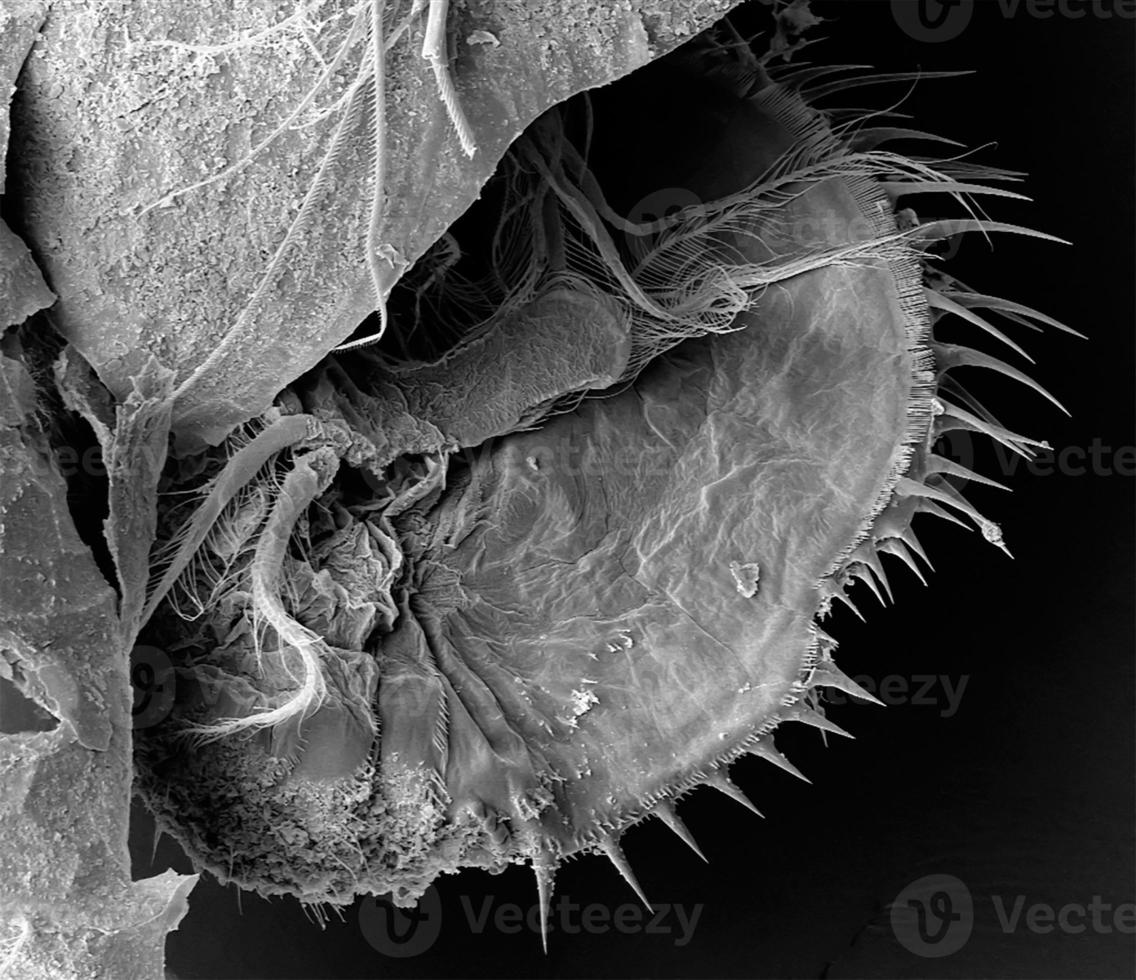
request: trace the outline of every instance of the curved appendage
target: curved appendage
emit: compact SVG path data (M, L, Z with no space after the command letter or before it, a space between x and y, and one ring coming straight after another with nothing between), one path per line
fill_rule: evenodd
M1043 444L1003 428L954 378L962 367L982 367L1030 384L1022 371L934 338L934 322L950 315L1020 353L1023 348L975 308L1027 325L1040 317L936 274L931 248L959 232L1037 234L982 218L925 222L895 207L903 194L941 190L975 214L969 198L1003 175L949 160L940 167L876 148L912 133L883 129L857 142L851 123L835 127L788 83L771 82L750 66L742 94L717 76L706 99L728 123L685 179L705 202L649 224L620 218L561 121L546 118L518 148L507 205L510 233L533 223L533 256L516 258L516 240L495 251L490 276L517 275L495 316L434 364L393 365L371 354L331 361L292 393L324 425L341 417L380 460L418 448L480 447L476 453L450 455L427 486L418 460L395 462L401 497L385 483L367 501L346 481L329 489L307 516L329 539L378 519L404 561L388 585L398 610L351 649L374 660L378 736L350 770L316 786L292 778L304 762L253 746L213 745L172 781L171 812L198 812L208 795L194 782L212 769L280 766L280 783L257 783L226 807L224 819L317 843L282 860L242 852L229 876L267 892L298 891L342 902L364 887L412 902L440 872L531 862L546 923L556 862L578 853L604 853L647 904L617 841L629 826L654 814L702 857L674 810L675 800L705 784L754 809L727 775L730 762L748 752L808 782L774 745L774 730L787 720L851 738L824 714L824 688L880 703L834 665L835 641L818 627L838 600L855 609L862 581L884 605L893 598L882 556L890 553L917 573L926 556L910 525L918 512L973 524L1000 547L1001 531L964 498L961 484L980 477L934 452L937 438L956 429L984 433L1025 455ZM308 629L349 583L344 565L314 561L297 519L287 569L298 585L281 609ZM187 849L205 863L219 864L206 831L186 821ZM830 95L820 74L796 74L793 83ZM216 656L239 659L238 643Z
M315 502L328 487L338 468L338 456L333 449L321 448L294 457L256 543L249 573L251 591L250 612L256 653L259 660L262 644L269 638L281 653L280 663L296 685L283 704L235 717L218 719L207 725L192 725L187 729L200 737L219 738L241 731L282 726L298 717L303 718L320 707L327 691L321 662L328 653L324 639L297 621L285 607L281 595L283 573L288 546L297 524L308 506Z
M140 622L146 623L198 552L225 509L262 468L281 453L312 435L312 418L297 415L277 418L236 451L221 471L200 494L202 498L192 516L171 539L166 542L156 564L162 571L161 577L150 587Z
M399 391L409 414L436 427L456 447L474 447L535 422L534 409L568 394L610 387L624 375L630 355L630 327L616 305L580 280L577 284L561 278L561 284L521 308L487 324L475 337L433 364L384 372L380 367L369 374L370 386L387 382Z

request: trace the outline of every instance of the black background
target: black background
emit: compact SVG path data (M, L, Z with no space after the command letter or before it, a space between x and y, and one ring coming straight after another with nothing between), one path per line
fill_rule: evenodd
M1057 452L1101 447L1093 473L1048 461L1012 469L982 446L973 447L980 470L1009 484L1013 495L973 487L970 499L1002 525L1013 562L973 533L925 517L919 532L936 568L927 589L894 564L895 607L884 610L861 588L866 625L840 612L826 626L841 643L836 659L852 675L904 678L913 693L927 674L967 683L953 715L938 683L924 698L887 707L835 705L829 715L858 737L824 745L814 730L779 733L778 742L815 783L807 786L752 758L735 765L734 778L766 814L762 821L708 788L684 801L681 813L711 861L704 866L659 824L642 825L626 835L623 846L651 900L702 908L691 940L681 947L673 913L661 922L671 933L603 929L572 935L553 932L547 957L534 933L472 932L465 910L536 902L531 872L518 866L495 878L476 872L440 881L442 936L413 958L385 957L363 938L358 906L320 930L291 899L267 902L203 878L190 897L190 912L168 942L168 964L179 977L976 977L1106 977L1134 975L1132 933L1002 931L992 899L1061 905L1133 902L1133 468L1134 215L1133 210L1134 20L1100 15L1038 17L981 0L962 35L941 43L916 43L898 27L889 2L814 3L830 21L810 58L821 64L867 64L891 71L976 69L970 77L920 82L903 103L914 125L984 149L976 160L1029 172L1022 189L1034 203L989 200L991 217L1044 230L1075 243L1068 247L1014 237L968 237L949 269L973 287L1032 305L1089 335L1087 342L1054 332L1034 334L1009 326L1038 362L1029 372L1073 411L1067 419L1035 394L1009 383L973 384L1008 427L1049 441ZM885 907L912 881L934 872L957 876L974 895L974 933L961 951L939 959L918 958L896 943ZM605 860L587 856L560 869L556 894L611 911L635 899ZM138 817L134 838L137 877L186 863L167 839L151 866L145 820ZM893 84L837 103L878 107L900 99L907 87ZM929 198L920 213L947 205Z

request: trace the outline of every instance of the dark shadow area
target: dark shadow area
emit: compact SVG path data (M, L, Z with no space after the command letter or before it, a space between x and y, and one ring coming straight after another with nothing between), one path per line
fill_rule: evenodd
M21 734L52 731L58 726L60 720L24 694L12 680L0 676L0 734Z
M49 313L45 311L34 316L6 336L6 342L20 351L20 359L29 373L35 386L37 400L33 432L28 432L36 448L65 482L67 489L66 501L78 535L91 552L100 571L111 586L117 589L117 576L102 526L109 513L109 481L99 442L90 424L77 412L69 410L64 404L55 381L54 364L65 343L53 326Z

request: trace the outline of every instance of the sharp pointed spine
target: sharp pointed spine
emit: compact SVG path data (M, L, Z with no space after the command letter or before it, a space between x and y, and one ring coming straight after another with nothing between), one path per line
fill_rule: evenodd
M784 716L785 720L797 721L815 728L823 732L827 732L851 739L855 737L830 720L823 713L798 705L789 709Z
M1072 244L1061 238L1021 226L983 219L941 219L930 221L920 227L928 240L935 241L944 239L957 234L979 231L985 234L989 232L1001 232L1017 234L1065 245Z
M946 489L931 486L903 476L897 483L895 490L905 496L920 498L916 508L922 512L931 513L944 519L964 527L968 527L960 518L946 511L939 505L943 504L967 513L977 524L985 519L956 491L952 493Z
M155 821L152 843L150 863L152 868L155 863L157 850L159 846L161 839L164 835L164 832Z
M1010 488L1003 484L982 475L948 458L932 454L929 458L927 464L927 472L955 476L965 481L978 483L1008 492Z
M554 890L555 880L555 863L551 855L545 850L541 849L532 859L532 866L536 878L541 928L541 936L543 952L547 955L548 949L548 926L551 898Z
M944 313L950 313L978 327L1012 349L1030 363L1035 363L1023 348L1001 331L967 307L953 301L950 297L929 288L925 288L924 294L929 306Z
M965 529L969 531L973 529L959 518L934 501L927 499L920 501L917 509L919 513L924 513L941 519Z
M847 594L843 585L837 583L833 578L830 577L822 580L820 591L822 600L835 598L839 600L851 610L862 622L866 621L863 616Z
M756 815L760 817L764 816L746 795L728 776L723 770L717 770L708 777L706 784L712 787L737 802Z
M881 605L886 607L887 602L877 583L877 582L866 562L858 562L852 565L848 573L854 580L863 582L867 585Z
M1085 335L1061 322L1027 306L1001 298L968 290L960 292L952 292L950 297L964 307L979 307L997 311L1015 322L1030 326L1035 326L1027 321L1032 320L1071 335L1080 339L1088 339Z
M630 865L614 837L608 836L600 840L599 845L601 849L632 889L643 904L649 911L653 911L651 904L646 897Z
M920 509L929 512L933 512L932 507L939 512L937 516L945 516L954 520L953 515L948 515L936 502L944 504L965 513L979 529L987 541L998 547L1010 557L1012 556L1003 541L1000 527L980 513L958 490L949 483L943 482L939 487L926 484L913 484L917 489L911 491L912 495L924 497L920 502ZM905 477L901 482L914 483Z
M884 553L898 557L919 579L924 586L928 584L924 575L907 544L900 538L889 538L880 542L880 550Z
M943 401L944 413L935 420L932 430L932 438L936 439L949 432L961 430L981 433L1025 459L1030 461L1035 455L1029 447L1050 448L1047 443L1029 438L1010 431L995 423L990 423L956 405Z
M672 804L666 800L662 800L653 807L652 813L662 822L700 858L705 862L709 863L707 858L684 823L680 818Z
M831 661L815 667L809 680L809 687L833 687L859 699L881 706L885 706L883 702L878 699L838 668Z
M965 367L977 367L995 371L1024 385L1047 399L1066 415L1071 413L1050 393L1042 386L1024 373L997 358L963 346L937 343L932 346L940 372Z
M909 524L901 536L902 543L922 560L927 566L930 571L934 572L934 567L921 543Z
M867 540L859 547L853 557L862 564L870 571L886 594L888 602L894 603L894 596L881 561L877 551L879 541ZM887 604L877 591L877 596L883 605Z
M779 751L774 746L771 741L760 739L748 747L748 753L773 764L787 773L804 782L811 784L811 780L806 776Z

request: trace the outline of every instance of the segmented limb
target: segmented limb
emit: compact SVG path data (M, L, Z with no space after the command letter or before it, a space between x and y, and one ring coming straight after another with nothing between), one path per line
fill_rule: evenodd
M384 336L387 326L385 297L378 265L383 249L378 240L385 200L383 192L385 177L385 131L384 110L385 94L382 31L382 0L372 0L371 57L374 62L374 189L367 241L367 261L376 300L376 310L379 316L379 329L375 334L336 346L335 352L345 352L374 344ZM458 136L462 149L469 158L477 152L472 130L462 108L449 70L446 46L446 22L449 0L429 0L427 19L422 55L432 66L439 95ZM416 0L411 16L423 10L426 0Z
M370 215L366 240L366 259L375 296L376 309L380 319L380 336L385 333L387 318L385 295L379 263L383 250L379 240L385 205L386 156L385 111L385 66L382 11L384 0L372 0L372 21L370 33L371 55L374 61L373 82L373 112L371 117L373 133L373 186Z
M334 449L322 447L296 457L284 481L257 544L251 567L251 595L257 655L261 654L262 633L266 625L275 633L281 652L292 651L299 657L300 669L298 675L285 666L298 685L286 702L274 708L258 711L244 717L226 718L209 725L190 725L188 730L207 738L221 737L242 730L271 728L299 716L304 717L319 707L326 695L326 685L319 661L328 648L321 637L294 619L285 608L281 595L281 578L290 539L302 514L328 487L338 468L338 457Z
M200 548L224 509L265 464L279 453L310 436L313 418L303 415L283 416L272 423L233 456L209 487L207 496L183 531L178 534L167 553L168 557L162 577L152 586L140 622L146 622Z
M422 55L431 64L439 94L457 134L463 150L467 156L472 158L477 151L471 128L463 110L449 71L446 40L446 22L450 0L430 0Z

